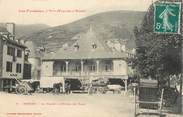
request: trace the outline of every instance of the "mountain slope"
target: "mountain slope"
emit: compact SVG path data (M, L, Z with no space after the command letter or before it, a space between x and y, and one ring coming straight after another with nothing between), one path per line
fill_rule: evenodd
M125 41L129 47L130 48L134 47L135 45L134 40L134 36L133 32L134 26L138 26L140 25L145 13L144 12L128 11L110 11L112 12L107 12L101 13L84 18L76 21L69 24L48 28L44 30L39 31L28 36L27 35L22 37L21 39L27 40L31 40L36 43L40 46L44 45L48 51L54 51L58 48L59 48L66 42L71 42L75 41L72 38L77 34L82 32L86 32L87 29L91 26L92 26L93 30L103 37L102 39L106 40L111 39L116 39L116 38L120 40L120 42L124 42Z
M15 27L16 31L15 29L16 37L17 38L21 38L23 36L28 35L26 36L31 36L32 33L35 33L39 31L50 27L50 26L43 24L36 24L26 25L16 24L16 29Z

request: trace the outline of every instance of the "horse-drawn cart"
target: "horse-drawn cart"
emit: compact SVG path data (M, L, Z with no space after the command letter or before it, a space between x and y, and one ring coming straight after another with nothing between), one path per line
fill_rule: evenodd
M65 90L64 86L65 88L64 77L41 77L40 84L40 89L44 92L48 92L53 91L54 93L58 92L57 93L61 92L65 92Z
M15 85L10 87L13 89L14 89L17 94L24 94L25 95L30 93L34 90L33 89L31 85L31 81L24 81L20 79L14 78L15 80Z
M99 79L92 80L91 84L90 82L89 92L88 90L89 94L94 94L98 93L103 94L107 93L109 91L113 91L111 92L120 94L122 90L123 89L125 88L118 83L120 82L116 83L111 83L108 78L97 78Z
M147 80L143 79L143 80L141 79L139 84L136 89L135 94L135 117L139 115L140 114L158 114L160 117L162 114L162 108L163 94L164 90L159 88L158 85L158 81L156 80Z
M89 94L93 94L100 93L105 94L107 91L107 83L108 81L102 78L98 78L100 79L91 80L93 81L90 83L89 92Z

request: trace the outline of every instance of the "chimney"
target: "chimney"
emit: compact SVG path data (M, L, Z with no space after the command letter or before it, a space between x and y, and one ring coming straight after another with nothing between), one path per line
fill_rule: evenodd
M14 41L15 37L15 23L6 23L6 27L7 31L12 35L9 37L12 37Z

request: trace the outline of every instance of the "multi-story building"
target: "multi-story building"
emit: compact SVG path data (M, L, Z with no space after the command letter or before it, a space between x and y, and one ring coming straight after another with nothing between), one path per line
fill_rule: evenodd
M15 40L15 24L13 23L6 23L8 24L1 25L0 32L0 89L2 90L8 85L12 85L13 81L14 81L13 78L17 78L21 79L23 78L23 74L25 61L25 56L24 51L25 53L26 46L23 45L19 40Z
M41 71L41 57L43 53L44 49L45 48L39 47L33 42L31 41L26 41L25 44L27 46L29 53L28 60L31 64L32 65L31 68L31 78L35 80L39 80L40 79Z
M99 78L115 79L119 79L124 82L125 86L125 90L127 90L128 68L127 61L126 63L127 57L127 53L123 52L116 51L109 48L95 32L91 28L85 33L80 34L79 39L71 46L62 48L54 53L46 54L43 59L42 62L42 66L41 79L60 77L64 77L64 79L89 79L90 81Z

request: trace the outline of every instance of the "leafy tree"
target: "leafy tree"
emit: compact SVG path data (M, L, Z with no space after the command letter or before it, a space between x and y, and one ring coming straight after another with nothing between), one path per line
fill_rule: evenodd
M181 71L181 40L180 35L176 34L158 34L153 32L154 13L154 9L153 5L151 5L146 13L142 22L141 27L135 27L134 30L135 35L136 39L135 40L137 48L136 51L137 52L136 57L133 63L134 66L141 76L141 77L146 78L150 76L155 79L165 79L169 77L171 75L177 75L182 72ZM173 0L165 0L170 2Z

